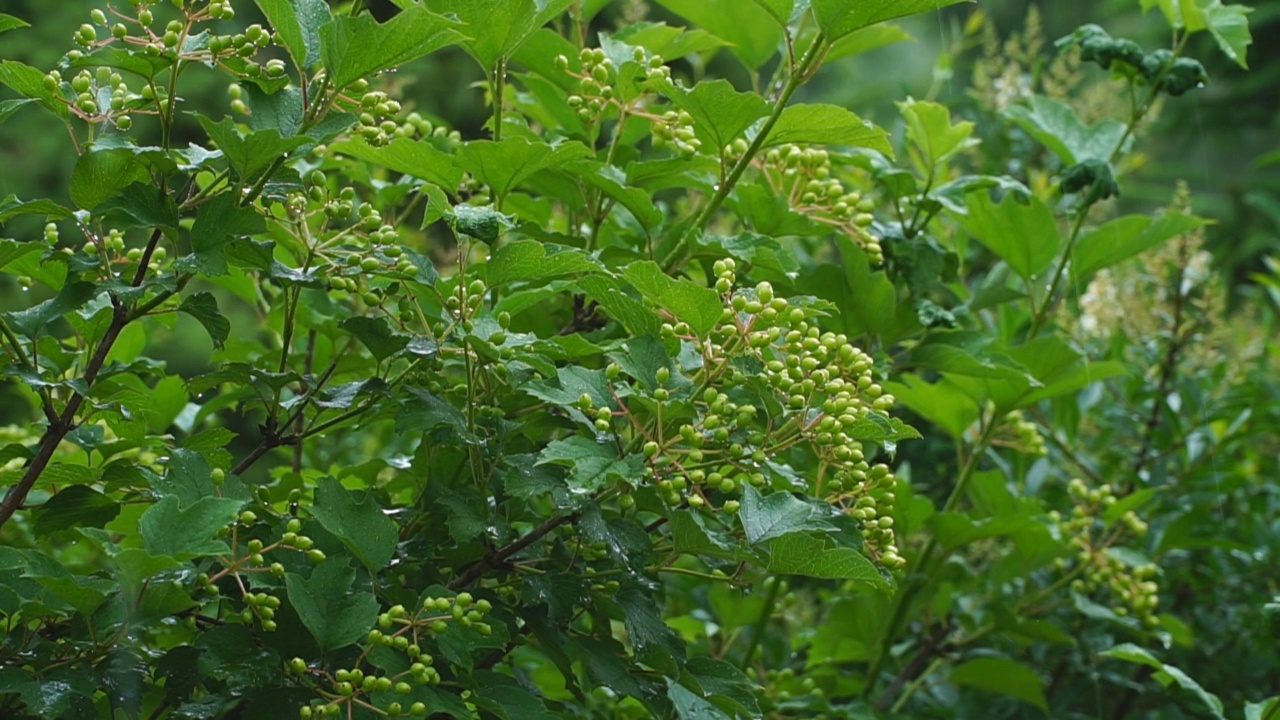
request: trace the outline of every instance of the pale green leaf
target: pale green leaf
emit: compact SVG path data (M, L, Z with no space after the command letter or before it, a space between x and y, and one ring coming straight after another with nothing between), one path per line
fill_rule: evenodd
M626 268L622 276L637 289L649 302L669 310L676 318L689 324L696 335L705 336L719 321L725 309L718 293L712 288L707 288L687 280L669 277L654 261L634 262Z
M743 0L658 0L659 4L729 43L733 52L749 70L755 70L776 54L783 39L783 29L770 11L757 4ZM771 0L770 5L781 5L777 0Z
M1016 105L1007 109L1004 114L1054 153L1068 166L1088 160L1108 162L1126 134L1126 124L1111 118L1105 118L1091 126L1086 126L1069 104L1046 96L1032 95L1029 99L1029 105Z
M784 109L765 142L765 147L794 143L805 143L870 148L892 157L893 152L888 132L842 107L828 104L795 104Z
M320 28L323 63L333 86L343 88L357 80L397 66L451 44L460 39L457 22L429 10L425 4L411 4L384 23L378 23L367 12L355 16L339 15Z
M1184 213L1163 213L1152 216L1144 215L1130 215L1114 219L1080 237L1072 258L1071 273L1073 278L1083 280L1098 270L1109 267L1135 256L1171 238L1209 224L1208 220Z
M1225 720L1223 703L1217 696L1207 691L1197 682L1180 669L1174 666L1165 664L1146 650L1131 643L1123 643L1100 653L1101 656L1124 660L1128 662L1145 665L1156 670L1156 678L1165 686L1174 683L1197 696L1218 720Z

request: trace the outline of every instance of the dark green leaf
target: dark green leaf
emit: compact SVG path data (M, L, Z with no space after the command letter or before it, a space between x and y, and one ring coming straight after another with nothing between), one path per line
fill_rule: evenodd
M70 119L70 112L68 104L64 102L59 94L45 87L45 73L36 68L14 60L0 61L0 83L7 86L24 97L36 100L44 107L52 112L64 121Z
M373 627L378 617L379 603L372 593L353 590L356 570L348 565L347 558L327 558L314 568L308 579L292 572L284 576L289 599L302 622L323 650L333 650L348 646L366 636Z
M316 501L309 511L331 533L340 539L370 571L376 572L384 568L394 554L399 532L397 525L383 511L373 494L367 491L350 491L337 480L330 477L323 477L317 481L315 492Z
M668 696L675 708L677 717L683 720L732 720L731 716L702 698L677 683L673 679L667 678Z
M245 180L255 178L280 157L310 142L309 138L301 136L283 137L279 130L272 128L242 134L232 119L228 117L217 123L202 115L197 117L210 138L222 152L239 177Z
M478 181L489 186L497 198L504 197L529 177L542 170L563 167L591 157L591 151L579 142L566 142L555 145L539 142L534 142L522 137L510 137L498 142L487 140L476 140L466 143L458 152L455 161L457 167L473 174Z
M213 539L217 532L231 523L238 515L245 501L227 498L205 497L183 508L177 495L169 495L150 507L142 516L139 523L139 529L147 551L153 555L167 555L182 559L227 553L229 549L224 541Z
M160 228L176 232L178 228L178 211L171 194L163 191L148 182L136 182L125 187L93 209L93 214L109 224L119 229L125 229L133 227Z
M397 332L385 317L371 317L359 316L344 320L338 324L344 330L354 336L367 347L376 360L380 362L404 349L411 339L409 335Z
M3 314L9 324L16 332L33 339L46 325L63 316L82 307L91 299L98 295L98 289L90 282L73 282L66 284L55 297L27 309Z
M488 284L494 288L515 281L532 282L549 278L581 273L596 273L602 271L602 267L583 252L575 248L545 243L533 240L518 240L506 244L496 252L485 268Z
M837 544L831 537L810 533L791 533L773 540L766 545L764 553L767 559L766 566L771 572L829 579L846 579L866 583L878 589L887 589L889 584L869 558L855 548Z
M201 205L191 230L192 247L195 253L194 261L198 268L209 275L221 275L227 273L226 247L233 239L266 231L265 219L252 208L240 207L232 193L224 193Z
M70 181L70 197L80 208L92 210L115 195L119 189L136 182L149 183L150 176L143 161L135 154L127 150L105 149L91 149L77 159Z
M56 219L62 219L72 217L72 212L52 201L45 199L29 201L20 200L14 195L9 195L0 200L0 224L5 222L14 217L24 215L43 215Z
M805 531L831 532L836 529L829 522L832 512L829 505L802 500L787 492L778 491L763 497L752 487L744 486L743 497L739 513L748 543L755 545L791 533Z
M25 105L36 101L27 97L22 99L13 99L0 101L0 123L4 122L19 109Z
M980 657L965 662L954 668L950 674L951 682L1017 698L1035 706L1043 711L1047 711L1047 702L1043 690L1043 682L1038 674L1027 666L1009 659L997 657Z
M1007 116L1058 156L1066 166L1089 160L1108 162L1126 133L1126 124L1114 119L1106 118L1091 126L1085 126L1072 107L1067 103L1040 95L1033 95L1028 99L1029 106L1015 105L1004 111Z
M331 82L336 88L344 88L356 80L392 68L456 42L460 37L456 22L429 10L424 2L409 5L385 23L379 23L367 12L352 17L345 14L339 15L319 28L322 60Z
M321 46L320 29L331 21L329 8L325 0L254 0L272 26L279 35L282 43L299 66L308 69L321 60Z
M511 218L497 211L492 205L478 206L467 204L459 204L446 211L445 217L456 234L468 236L486 243L495 243L502 234L512 226Z
M200 323L208 333L215 348L222 348L230 333L230 323L225 316L221 314L215 296L207 292L199 292L183 298L178 310L190 315Z
M37 535L44 535L64 529L76 527L101 527L112 520L119 514L121 507L119 503L93 488L85 485L73 485L64 488L34 511L34 530Z

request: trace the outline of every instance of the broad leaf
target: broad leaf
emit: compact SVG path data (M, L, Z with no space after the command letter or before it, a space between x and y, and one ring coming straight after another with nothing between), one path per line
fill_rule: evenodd
M135 154L127 150L105 149L91 149L79 157L71 176L70 197L80 208L92 210L116 194L119 190L133 183L149 183L150 176L143 161Z
M1175 684L1197 696L1209 710L1212 715L1219 720L1225 720L1223 703L1217 696L1207 691L1197 682L1180 669L1174 666L1165 664L1145 649L1129 643L1123 643L1100 653L1104 657L1119 659L1148 666L1156 671L1155 676L1164 686Z
M383 147L375 147L360 139L351 139L333 143L330 147L334 151L402 173L423 179L438 186L451 193L456 191L462 179L462 171L454 165L454 158L438 149L428 141L405 138L396 138Z
M220 312L216 298L212 293L200 292L183 298L178 310L189 315L198 321L208 333L215 348L222 348L230 333L230 321Z
M783 38L783 31L778 20L767 10L746 0L657 0L661 5L729 43L734 53L750 71L757 69L777 53ZM771 4L776 4L777 0L770 0ZM778 12L776 6L772 12Z
M793 143L806 143L870 148L890 156L894 155L888 132L861 118L852 112L840 106L821 104L799 104L786 107L770 133L765 146Z
M1090 159L1108 163L1126 134L1126 124L1111 118L1105 118L1090 126L1086 126L1071 106L1064 102L1041 95L1031 95L1027 105L1016 105L1006 109L1005 114L1029 134L1055 153L1067 167Z
M647 300L669 310L675 317L689 324L696 335L704 336L719 322L724 310L723 303L719 295L714 289L703 287L688 280L671 278L656 263L645 261L630 264L623 274L624 278L640 291Z
M836 529L829 522L831 515L830 506L804 501L787 492L775 492L763 497L752 487L744 486L743 498L739 514L749 544L754 545L795 532L809 531L830 532Z
M533 240L517 240L501 247L486 266L487 283L494 288L514 281L534 282L549 278L573 274L602 272L602 267L579 249L549 244Z
M334 650L345 647L365 637L373 627L378 617L379 603L373 593L353 590L356 569L349 566L346 558L327 558L314 568L308 579L292 572L286 575L285 580L289 600L303 624L315 639L322 650Z
M340 539L371 572L377 572L385 566L394 554L399 532L397 525L383 511L375 496L370 491L350 491L337 480L331 477L323 477L317 481L315 492L315 503L310 509L313 516L331 533Z
M1061 239L1051 210L1038 197L1030 196L1022 203L1011 193L1006 193L999 203L994 202L987 191L976 191L967 196L967 214L957 218L965 229L990 250L1008 263L1011 268L1025 279L1031 280L1049 267L1061 246Z
M791 533L769 542L765 547L766 566L771 572L829 579L852 580L868 584L878 589L887 589L890 585L871 560L855 548L838 544L828 536L809 533Z
M230 552L226 542L214 539L215 534L236 519L245 501L227 498L205 497L186 507L181 507L178 496L170 495L151 506L142 516L139 523L139 530L147 551L153 555L187 559Z
M458 23L432 11L424 3L409 5L385 23L379 23L367 12L353 17L343 14L334 17L332 21L320 27L321 55L332 85L342 89L358 79L392 68L456 42L461 37L456 30Z
M573 0L429 0L426 4L435 12L456 18L464 24L458 29L464 36L458 42L481 66L487 74L491 74L499 58L509 58L532 33L569 8Z
M863 28L886 20L939 10L944 7L970 0L812 0L811 5L819 26L830 41L835 41L848 34Z
M1071 273L1073 278L1085 279L1098 270L1118 264L1174 237L1208 224L1208 220L1184 213L1163 213L1152 216L1144 215L1130 215L1112 220L1080 237L1072 256Z
M1035 706L1043 711L1047 711L1047 702L1043 688L1044 683L1038 674L1027 666L1009 659L997 657L980 657L965 662L954 668L950 674L951 682L1017 698Z
M477 180L489 186L497 198L505 197L518 185L541 170L561 167L589 157L591 153L587 147L578 142L566 142L555 146L540 142L534 142L522 137L510 137L498 142L487 140L477 140L469 142L460 149L454 162L457 167L471 173Z
M719 150L744 134L748 128L769 112L768 103L759 95L752 92L738 92L726 79L700 82L690 90L672 89L671 94L672 103L693 117L695 131L708 150Z
M321 42L320 29L333 20L328 5L324 0L254 0L275 31L279 35L282 43L299 66L308 69L321 60Z

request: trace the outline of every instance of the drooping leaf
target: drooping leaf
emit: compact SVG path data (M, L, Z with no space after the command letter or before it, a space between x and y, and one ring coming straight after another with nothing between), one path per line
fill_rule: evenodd
M1122 643L1100 653L1104 657L1108 657L1148 666L1156 671L1155 676L1163 685L1176 684L1180 687L1193 693L1208 709L1213 716L1219 720L1225 720L1224 706L1220 698L1204 689L1201 685L1179 668L1162 662L1148 651L1131 643Z
M230 333L230 321L220 312L215 295L207 292L200 292L183 298L178 310L195 318L207 331L215 348L222 348Z
M68 103L64 102L56 91L48 89L45 85L45 74L38 69L14 60L2 60L0 64L0 83L8 87L24 97L35 100L63 120L69 119L70 113Z
M322 0L254 0L275 31L279 35L282 43L299 66L308 70L321 60L321 40L320 29L331 21L332 17L327 3Z
M234 239L263 232L267 227L263 217L252 208L240 207L232 193L223 193L200 206L191 230L191 239L194 256L192 260L195 267L207 274L222 275L228 271L226 248Z
M4 32L15 29L20 28L30 27L30 24L14 16L0 12L0 32Z
M98 295L98 289L90 282L72 282L64 286L56 296L29 308L4 314L5 319L14 330L29 338L33 338L49 323L83 306L91 299Z
M490 286L496 287L515 281L534 282L549 278L581 273L597 273L602 271L602 267L577 248L547 244L533 240L518 240L506 244L496 252L486 267L487 281Z
M766 558L766 566L771 572L819 578L852 580L868 584L877 589L885 589L890 586L871 560L856 548L839 544L828 536L812 533L794 532L775 539L766 544L763 553Z
M1199 8L1209 31L1224 54L1242 68L1247 69L1247 50L1252 41L1247 14L1253 11L1251 7L1237 3L1226 5L1219 0L1182 0L1185 5L1194 1Z
M1073 165L1090 159L1108 163L1126 134L1126 124L1108 117L1087 127L1068 103L1040 95L1031 95L1027 105L1014 105L1005 110L1005 115L1058 156L1066 166Z
M37 535L46 535L52 532L75 527L101 527L116 517L121 509L120 504L92 487L81 485L73 485L64 488L34 511L34 530Z
M705 699L693 693L670 678L666 678L669 698L672 702L676 712L676 717L682 720L732 720L731 716Z
M1210 221L1188 214L1175 212L1153 215L1130 215L1114 219L1080 237L1072 256L1071 273L1073 278L1084 280L1098 270L1112 266L1137 255L1176 236L1206 225Z
M343 320L338 326L359 340L379 362L407 347L411 339L409 335L396 331L385 317L376 317L358 316Z

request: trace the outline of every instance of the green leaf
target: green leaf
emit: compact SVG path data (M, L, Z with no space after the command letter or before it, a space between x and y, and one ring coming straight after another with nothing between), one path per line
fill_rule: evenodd
M593 161L585 161L564 169L576 179L601 191L607 196L616 200L647 228L654 228L662 221L662 213L655 204L651 194L639 188L628 185L625 175L617 167Z
M951 671L950 678L952 683L976 688L990 692L1011 696L1035 706L1043 711L1047 711L1047 700L1044 695L1042 679L1035 671L1025 665L1006 658L994 657L979 657L960 664Z
M1239 4L1225 5L1219 0L1194 0L1202 13L1208 29L1222 51L1226 56L1241 67L1247 69L1247 48L1252 43L1247 14L1253 11L1251 7ZM1185 4L1189 4L1192 0L1181 0Z
M824 58L824 62L828 63L841 58L859 54L900 42L915 39L898 25L887 23L882 23L863 28L846 35L834 43Z
M1276 717L1280 717L1280 696L1276 696L1258 703L1246 702L1244 710L1245 716L1245 720L1274 720Z
M534 240L519 240L505 244L496 252L485 268L488 284L494 288L514 281L535 282L544 279L582 273L597 273L602 271L602 267L583 252L575 248L545 243Z
M937 103L909 99L897 104L906 124L906 136L912 147L912 158L922 176L932 176L937 166L948 161L957 154L978 144L978 140L972 137L974 123L967 121L952 123L949 108Z
M729 709L743 717L759 717L761 713L754 689L755 685L744 672L729 662L708 657L692 657L688 662L685 669L695 682L703 695L722 708Z
M831 514L830 506L804 501L787 492L779 491L762 497L752 486L745 486L739 515L749 544L754 545L792 533L806 531L832 532L836 529L829 521Z
M971 0L812 0L812 8L820 29L826 34L828 41L835 41L848 34L863 28L886 20L938 10L947 6Z
M183 509L177 496L170 494L144 511L139 523L139 530L147 551L155 556L172 556L180 560L226 553L230 550L224 541L214 539L215 534L236 519L245 501L228 498L204 497Z
M466 419L458 409L451 404L422 389L410 387L406 392L411 396L402 406L396 417L396 432L431 432L441 428L450 433L455 439L472 442L474 438L467 425Z
M668 697L672 702L676 712L676 717L682 720L732 720L731 716L719 708L679 684L670 678L666 678Z
M8 323L16 332L29 338L33 338L49 323L83 306L91 299L98 295L98 289L90 282L72 282L65 285L56 296L30 308L3 314Z
M30 27L30 24L14 16L0 12L0 32L4 32L15 29L20 28Z
M892 157L893 151L888 132L861 118L852 112L840 106L824 104L795 104L784 109L765 142L765 147L793 143L807 143L827 145L840 145L873 149Z
M164 476L152 481L152 487L163 497L174 496L182 507L189 507L206 497L212 497L220 494L217 487L212 480L212 471L204 456L191 448L179 448L172 451ZM231 493L221 493L225 496Z
M233 194L224 193L201 205L191 230L191 239L195 263L198 268L207 274L222 275L227 273L226 246L236 238L262 233L267 229L265 219L253 209L239 206Z
M28 201L19 200L16 196L11 194L0 200L0 223L4 223L14 217L25 215L43 215L57 219L71 218L74 213L49 199L43 199Z
M0 61L0 84L6 85L23 97L33 99L65 121L71 117L68 104L63 101L60 94L45 87L45 73L36 68L14 60Z
M379 608L378 600L372 593L352 591L357 570L350 566L346 558L331 557L316 565L308 579L294 573L285 574L285 582L289 600L303 624L315 639L322 650L335 650L352 644L366 636L377 620Z
M787 27L794 9L795 0L752 0L759 6L767 12L782 27Z
M331 533L340 539L371 572L376 572L384 568L394 554L399 532L398 526L383 511L373 494L367 491L354 492L347 489L337 480L331 477L323 477L317 481L315 492L316 501L310 510L313 516Z
M721 531L706 527L706 520L700 512L685 510L675 510L669 515L671 532L675 553L734 559L740 556L735 542Z
M116 517L121 509L120 504L94 488L84 485L73 485L64 488L34 511L34 532L38 535L44 535L64 529L76 527L101 527Z
M207 331L215 348L222 348L230 333L230 321L220 312L215 295L207 292L199 292L183 298L178 310L195 318Z
M240 178L246 180L254 178L269 167L281 156L311 142L307 136L283 137L278 129L270 128L242 134L234 121L228 117L217 123L200 114L198 120L213 142L223 153L225 157Z
M328 4L323 0L254 0L270 24L273 30L279 34L281 42L289 52L296 64L305 69L309 69L321 60L321 42L320 29L332 20Z
M1024 203L1015 198L1013 193L1007 193L997 205L986 190L969 193L966 199L968 213L957 218L965 230L1005 261L1011 268L1025 279L1030 280L1048 268L1056 256L1062 243L1051 211L1041 200L1033 195Z
M149 184L150 176L143 161L130 150L104 149L93 148L79 157L73 170L70 181L70 197L80 208L92 210L115 195L122 188L136 182Z
M663 621L661 613L646 587L631 581L625 583L614 598L623 611L624 624L629 640L633 645L638 659L665 674L674 675L685 659L685 645L673 630Z
M455 191L462 179L463 171L456 167L452 156L438 149L428 141L405 138L396 138L383 147L375 147L361 139L348 139L330 145L331 150L402 173L423 179L451 192Z
M687 112L693 117L695 131L709 150L723 148L737 138L742 137L748 128L769 113L768 103L758 94L753 92L738 92L726 79L698 82L693 88L682 91L673 86L669 93L672 101L678 108ZM750 6L740 5L739 10L745 10Z
M342 14L319 28L323 63L333 86L340 89L359 79L392 68L456 42L461 36L456 30L456 22L429 10L425 3L409 5L385 23L378 23L368 12L352 17Z
M399 352L407 346L412 338L407 334L396 331L385 316L374 317L358 316L340 321L339 327L358 339L370 352L378 362Z
M150 228L161 228L176 233L178 229L178 210L171 194L166 192L149 182L135 182L120 190L104 202L93 209L93 214L107 224L121 230L135 227Z
M1164 663L1144 649L1130 643L1123 643L1100 653L1101 656L1124 660L1130 662L1145 665L1156 670L1155 677L1162 685L1167 686L1173 683L1195 694L1218 720L1225 720L1223 703L1217 696L1207 691L1198 683L1179 668Z
M769 542L765 548L766 567L771 572L820 578L852 580L868 584L878 589L887 589L889 585L872 561L855 548L841 545L829 536L807 533L791 533Z
M531 34L562 13L572 4L572 0L477 0L432 0L431 9L443 15L455 16L465 25L459 29L464 36L457 42L477 61L487 74L491 74L498 59L511 57Z
M724 311L723 301L714 289L703 287L687 280L669 277L654 261L632 262L623 273L623 277L637 289L649 301L667 309L677 318L687 323L697 335L704 336L718 323Z
M1004 114L1061 159L1064 165L1069 166L1089 160L1108 162L1126 134L1126 124L1108 117L1087 127L1069 104L1046 96L1031 95L1027 105L1017 105L1009 107Z
M637 485L643 478L643 458L637 455L630 455L619 459L613 446L597 443L584 437L573 437L565 440L553 441L540 454L538 463L553 463L566 466L570 469L567 480L570 491L579 495L589 495L620 480Z
M785 20L780 23L772 13L780 9L779 0L768 0L773 7L770 11L758 5L738 0L658 0L659 4L729 43L733 52L749 70L755 70L776 54L783 39Z
M1154 215L1131 215L1114 219L1080 237L1072 256L1071 271L1072 278L1084 280L1098 270L1112 266L1137 255L1176 236L1206 225L1211 221L1184 213L1167 212Z
M474 140L467 143L459 150L454 164L461 169L471 173L480 182L489 186L497 198L505 197L516 187L539 171L561 167L591 157L592 153L586 146L576 142L564 142L554 146L543 142L534 142L522 137L509 137L499 142L484 140Z
M35 102L35 100L30 98L22 98L20 99L13 99L0 101L0 123L4 122L13 114L22 107L30 103Z

